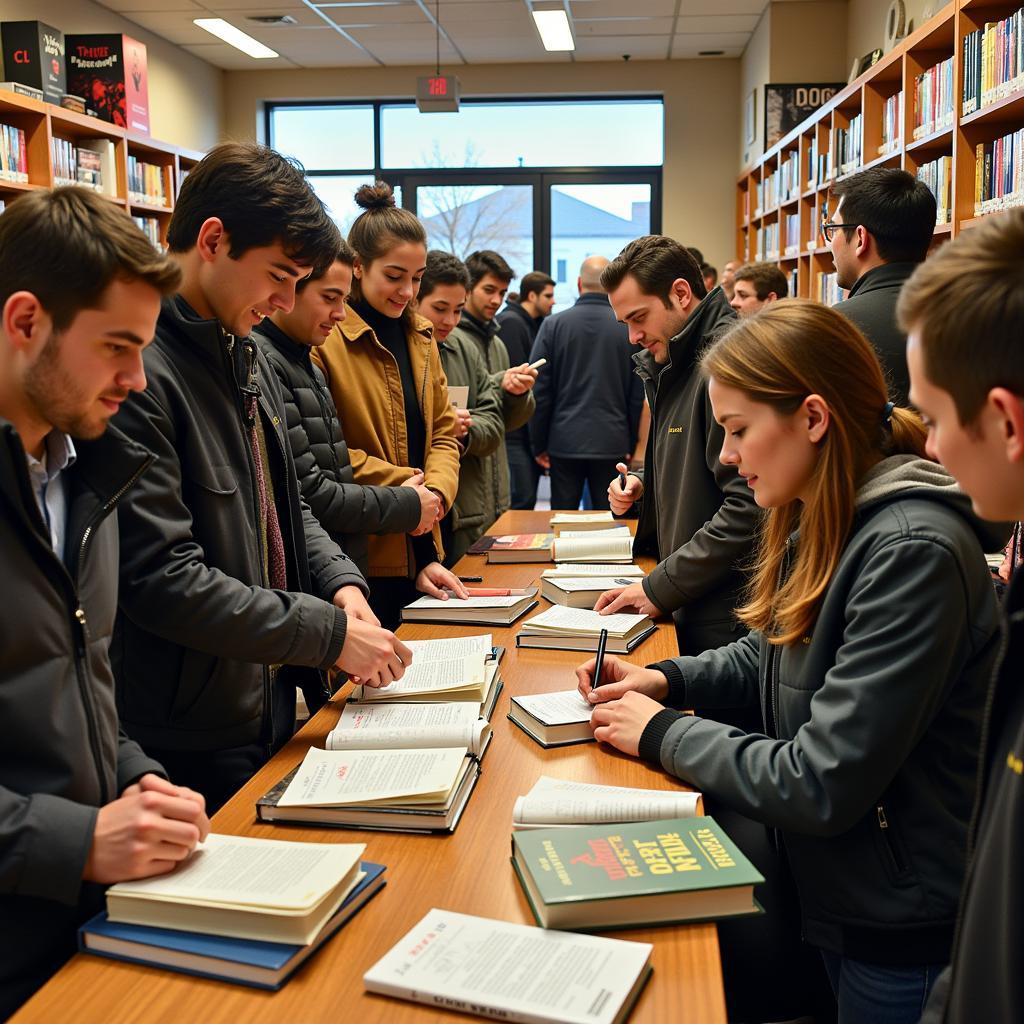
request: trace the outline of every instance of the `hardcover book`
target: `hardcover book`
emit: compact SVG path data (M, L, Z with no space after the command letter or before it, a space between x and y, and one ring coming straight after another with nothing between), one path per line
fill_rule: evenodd
M512 861L537 922L544 927L593 930L715 919L759 912L752 888L765 880L711 817L692 817L634 823L515 831L512 836Z
M88 107L106 121L145 135L150 134L147 55L146 45L126 35L104 33L67 35L68 87L66 91L84 98Z

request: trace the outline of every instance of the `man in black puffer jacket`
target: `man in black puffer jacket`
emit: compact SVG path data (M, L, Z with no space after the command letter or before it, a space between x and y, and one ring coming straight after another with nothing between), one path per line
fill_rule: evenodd
M322 274L314 273L297 285L295 307L288 313L277 309L252 335L280 380L287 417L287 428L301 493L314 515L365 576L367 572L367 534L411 533L430 519L431 493L423 485L422 473L411 477L401 486L366 486L355 483L347 446L332 397L321 372L311 359L312 346L323 345L335 324L343 320L351 285L354 254L346 243L342 241L336 261Z

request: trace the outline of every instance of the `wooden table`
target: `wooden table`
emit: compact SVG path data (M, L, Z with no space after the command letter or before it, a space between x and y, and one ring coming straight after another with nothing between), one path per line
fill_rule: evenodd
M544 750L506 719L509 695L563 689L576 685L572 669L588 656L577 652L516 649L514 637L522 620L512 628L493 628L494 640L507 648L500 670L506 686L493 715L494 739L484 759L481 777L454 835L422 836L256 824L254 801L301 761L309 745L320 744L339 718L343 691L310 721L212 820L216 832L317 842L366 842L366 858L387 864L387 886L279 992L273 993L77 954L13 1019L16 1023L68 1021L102 1024L121 1022L201 1022L205 1024L304 1024L313 1022L466 1020L466 1016L364 993L361 975L433 906L532 925L533 919L509 861L512 805L543 774L589 782L670 790L679 783L638 761L590 743ZM654 973L629 1020L634 1024L655 1021L708 1024L726 1019L716 930L712 924L617 931L615 936L654 943ZM528 586L536 580L546 565L487 565L481 556L466 556L459 565L460 573L484 576L488 585ZM643 664L676 654L675 632L670 620L634 651L629 660ZM493 534L546 531L548 512L509 512L494 525ZM399 634L411 639L480 633L484 628L409 624Z

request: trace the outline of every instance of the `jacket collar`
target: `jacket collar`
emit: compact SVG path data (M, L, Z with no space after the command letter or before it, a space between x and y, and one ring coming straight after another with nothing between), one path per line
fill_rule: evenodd
M660 367L646 350L632 355L640 377L649 381L657 379L661 383L669 384L680 377L688 375L705 343L736 319L736 313L730 306L721 287L717 286L700 302L679 333L668 341L668 362Z
M219 367L223 367L222 354L226 341L230 337L218 320L200 318L180 294L163 300L157 327L158 334L162 331L185 341L207 359Z
M539 325L538 319L531 316L519 302L506 302L505 311L522 319L526 325L535 331ZM497 326L497 316L491 322ZM473 317L475 323L480 324L482 322ZM471 316L464 312L463 316Z
M458 326L466 330L487 342L491 340L499 334L500 328L496 317L487 322L481 320L464 310ZM528 314L522 311L529 321Z
M603 292L585 292L578 295L574 305L595 305L610 306L610 300L607 294Z
M296 341L267 317L253 333L265 338L271 345L291 362L307 365L311 362L311 347L300 343Z
M911 275L920 264L914 262L891 262L873 268L864 274L858 279L850 290L848 297L877 290L901 286Z
M354 310L350 304L346 304L347 315L345 320L334 328L342 338L349 343L358 341L367 335L378 344L380 344L371 328L361 316ZM432 344L433 334L433 327L430 321L415 313L412 331L406 330L406 336L411 341L425 341Z

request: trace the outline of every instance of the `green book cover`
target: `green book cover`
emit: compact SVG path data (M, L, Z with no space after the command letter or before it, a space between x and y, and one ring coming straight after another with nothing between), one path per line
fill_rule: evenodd
M537 894L546 906L633 897L658 896L757 885L765 879L710 816L632 823L528 830L512 833L513 857L518 869L529 873Z

